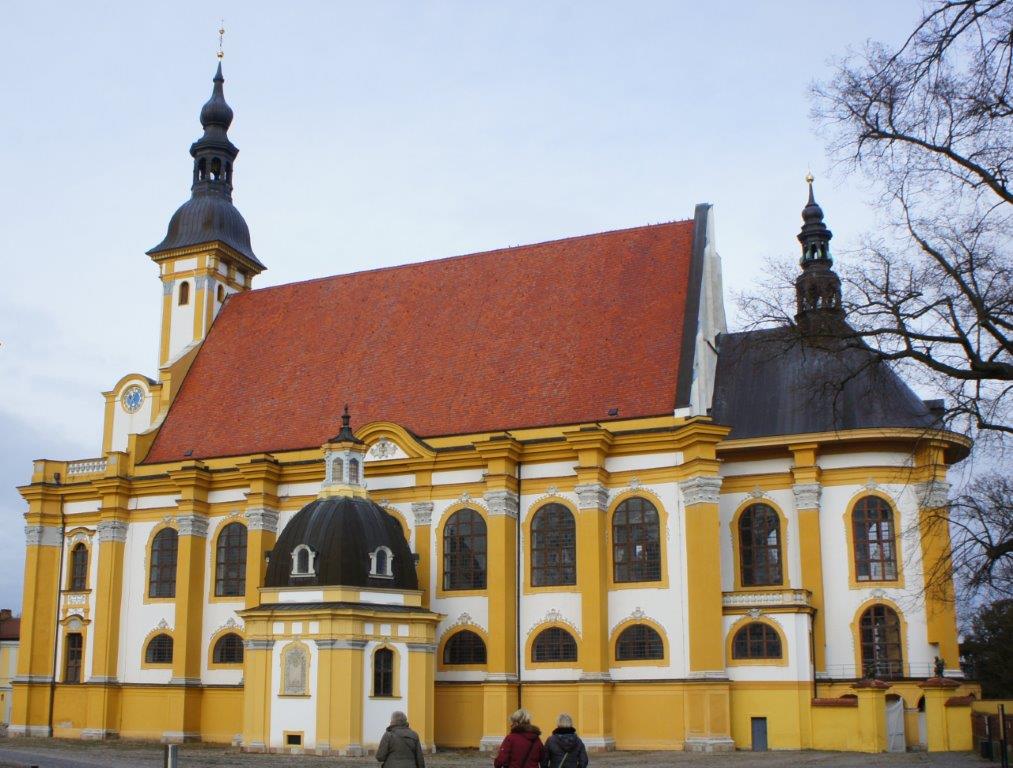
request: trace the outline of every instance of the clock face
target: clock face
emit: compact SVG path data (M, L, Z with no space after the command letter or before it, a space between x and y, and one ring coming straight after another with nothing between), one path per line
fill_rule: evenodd
M140 386L136 385L132 385L125 390L122 396L122 405L125 411L129 413L136 413L140 408L144 399L144 393Z

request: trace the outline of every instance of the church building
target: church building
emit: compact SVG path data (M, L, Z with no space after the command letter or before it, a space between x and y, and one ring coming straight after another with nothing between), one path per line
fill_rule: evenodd
M828 230L811 185L803 216L795 324L732 334L726 328L713 207L703 203L676 221L257 289L253 283L266 268L232 199L237 157L220 63L192 154L192 195L171 217L164 239L148 251L162 288L157 372L124 374L107 390L100 456L70 460L37 459L25 486L27 550L20 650L12 686L11 735L223 742L251 751L360 755L375 748L394 710L404 710L426 747L495 748L506 733L508 713L523 705L545 730L567 711L590 749L969 749L969 703L977 688L960 674L952 590L928 588L925 574L948 562L948 535L926 522L947 504L947 469L969 453L968 439L939 429L939 403L924 402L867 349L848 341Z

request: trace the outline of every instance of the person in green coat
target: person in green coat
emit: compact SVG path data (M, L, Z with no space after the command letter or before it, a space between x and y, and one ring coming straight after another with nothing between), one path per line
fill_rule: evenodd
M378 762L382 764L383 768L426 768L420 739L417 733L410 729L406 715L400 711L395 711L391 717L390 723L381 739L375 755Z

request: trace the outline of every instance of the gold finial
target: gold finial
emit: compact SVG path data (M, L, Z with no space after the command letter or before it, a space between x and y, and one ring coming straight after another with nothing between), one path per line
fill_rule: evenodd
M218 31L219 41L219 45L218 50L216 55L219 60L223 59L224 55L223 48L223 37L225 33L224 24L224 19L222 19Z
M807 183L811 185L814 181L814 177L811 171L811 169L806 175L805 179Z

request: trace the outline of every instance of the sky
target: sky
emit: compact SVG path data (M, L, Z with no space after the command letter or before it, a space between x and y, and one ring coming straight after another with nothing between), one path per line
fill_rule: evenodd
M235 168L235 203L249 224L255 253L268 268L255 287L691 217L696 203L713 203L732 326L736 321L732 296L762 278L766 257L795 256L806 172L811 168L839 257L878 224L873 192L862 178L835 172L810 117L809 84L832 76L833 59L873 38L895 46L913 29L922 9L916 0L829 2L299 2L177 2L8 3L0 33L0 169L0 564L0 607L21 608L25 504L14 487L29 481L33 458L76 459L100 455L104 391L129 371L156 376L162 284L145 252L163 238L171 213L190 196L190 143L200 136L198 112L210 93L220 18L225 18L225 95L236 114L229 136L241 150Z

